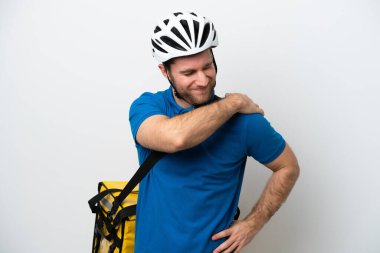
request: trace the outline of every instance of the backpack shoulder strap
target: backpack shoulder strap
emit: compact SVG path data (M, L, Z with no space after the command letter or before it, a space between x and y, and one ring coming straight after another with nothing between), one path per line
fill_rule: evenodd
M150 154L137 171L118 196L116 197L109 215L113 215L117 210L117 209L124 200L132 191L143 178L147 175L150 170L166 153L157 151L152 151Z

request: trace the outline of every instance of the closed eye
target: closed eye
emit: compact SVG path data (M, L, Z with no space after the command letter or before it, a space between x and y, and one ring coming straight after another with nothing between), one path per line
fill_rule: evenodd
M213 64L211 63L209 64L206 65L206 67L205 65L203 69L206 70L211 68Z
M196 72L194 71L187 71L189 72L184 72L182 73L186 76L190 76L194 74Z

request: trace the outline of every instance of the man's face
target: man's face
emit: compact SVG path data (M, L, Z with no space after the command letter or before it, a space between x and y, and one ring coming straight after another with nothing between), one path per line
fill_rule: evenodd
M187 101L186 105L191 106L187 104L190 103L193 105L201 105L209 101L213 93L216 82L216 73L211 50L206 50L198 54L190 56L176 58L170 67L170 71L168 71L169 77L175 86L178 93Z

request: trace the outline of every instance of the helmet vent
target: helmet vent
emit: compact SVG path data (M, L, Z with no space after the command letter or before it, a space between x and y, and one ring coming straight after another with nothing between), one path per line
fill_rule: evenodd
M192 40L191 35L188 23L186 20L182 19L180 22L185 30L190 40L191 42Z
M193 21L194 26L195 40L195 45L197 45L198 38L199 28L199 22L194 20Z
M155 39L155 40L158 44L162 45L162 44L159 40Z
M209 36L210 30L210 23L207 23L204 28L203 33L200 44L200 47L202 47L206 41Z
M198 16L193 12L189 13L196 17Z
M165 24L166 25L168 25L169 21L169 19L167 19L163 21Z
M180 12L173 13L175 14L173 15L177 16L181 14L182 15L184 13Z
M170 30L180 39L190 48L190 46L183 36L181 34L177 29L177 28L174 27Z
M186 49L184 48L172 39L170 37L166 36L161 36L163 37L160 37L162 41L169 45L170 46L177 49L182 51L186 51Z
M158 50L164 53L169 53L166 51L158 45L152 40L151 40L153 47Z
M157 26L156 25L156 29L155 27L154 33L156 33L162 30L161 29L161 28Z

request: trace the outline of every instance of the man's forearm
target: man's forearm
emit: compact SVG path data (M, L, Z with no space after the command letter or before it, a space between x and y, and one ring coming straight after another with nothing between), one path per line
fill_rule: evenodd
M139 144L149 149L172 153L193 147L201 143L211 135L223 124L236 113L242 113L246 114L253 113L259 113L264 114L263 110L248 97L245 94L234 93L228 94L222 99L208 105L203 106L186 113L170 118L163 115L155 115L145 120L141 125L137 132L136 139Z
M299 169L298 165L295 165L291 167L285 167L273 173L268 181L266 186L260 198L248 216L243 220L248 223L251 228L253 233L256 234L275 213L286 199L294 185L298 177L299 173Z
M236 113L238 112L240 106L239 101L221 99L221 100L205 106L200 107L187 113L176 116L167 120L166 125L167 130L176 135L179 140L178 143L178 150L184 150L195 146L201 143L211 135L222 125Z

